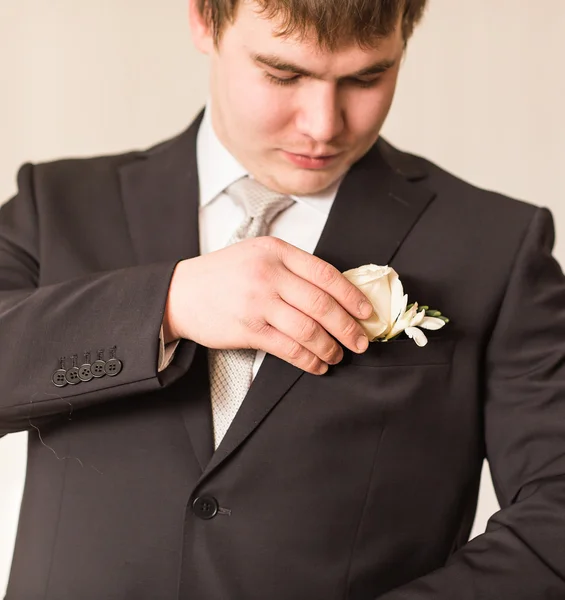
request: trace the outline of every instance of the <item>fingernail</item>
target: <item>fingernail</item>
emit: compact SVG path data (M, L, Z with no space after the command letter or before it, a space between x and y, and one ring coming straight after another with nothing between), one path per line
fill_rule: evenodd
M359 308L359 312L362 318L367 318L372 314L373 310L371 303L365 300L363 300L360 305Z
M328 364L324 363L323 363L320 368L320 373L321 375L325 374L328 370L329 368Z
M357 341L357 349L362 352L363 352L367 349L368 345L368 338L365 336L360 336Z

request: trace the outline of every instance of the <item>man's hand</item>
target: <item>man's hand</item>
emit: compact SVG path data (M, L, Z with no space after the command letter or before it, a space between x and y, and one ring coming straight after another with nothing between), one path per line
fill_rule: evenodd
M259 237L245 240L209 254L179 262L172 277L164 319L165 342L184 337L214 349L258 349L274 355L311 374L324 374L328 364L337 364L343 357L343 352L336 340L357 353L367 349L368 340L361 326L353 318L365 319L372 314L372 307L364 295L332 265L277 238Z

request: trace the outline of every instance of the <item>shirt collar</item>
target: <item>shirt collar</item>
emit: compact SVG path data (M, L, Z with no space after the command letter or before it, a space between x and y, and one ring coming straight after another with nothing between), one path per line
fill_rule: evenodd
M203 207L210 203L230 185L248 174L247 170L243 167L218 139L212 125L210 107L208 103L197 136L197 162L200 192L200 206Z
M197 163L200 191L200 206L204 207L218 197L226 188L239 179L250 174L246 170L220 141L214 131L211 119L210 102L206 106L204 115L197 136ZM341 180L321 192L304 196L291 196L296 201L307 205L327 216L335 199Z

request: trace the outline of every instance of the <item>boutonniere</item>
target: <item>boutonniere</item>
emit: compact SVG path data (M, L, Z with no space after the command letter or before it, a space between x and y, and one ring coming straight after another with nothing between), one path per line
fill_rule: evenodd
M364 293L371 302L374 309L373 315L367 319L358 321L365 331L370 341L385 342L392 340L404 332L409 338L413 339L418 346L422 347L426 345L428 340L421 328L429 330L437 330L445 326L450 321L440 311L431 309L427 306L419 306L417 302L408 304L408 295L404 293L403 286L396 271L390 267L370 264L346 271L342 274Z

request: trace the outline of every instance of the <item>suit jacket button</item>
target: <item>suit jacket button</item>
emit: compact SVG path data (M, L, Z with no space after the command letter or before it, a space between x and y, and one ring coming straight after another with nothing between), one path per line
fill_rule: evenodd
M53 373L52 380L53 384L58 387L63 387L67 385L67 381L65 376L66 374L66 370L64 369L59 369Z
M193 513L199 518L205 520L209 520L213 518L217 515L219 506L217 500L210 496L203 496L195 499L192 506Z
M87 382L93 379L93 375L91 371L91 365L85 363L80 367L79 372L79 377L81 381L86 382Z
M106 364L104 360L96 360L91 366L91 372L93 376L93 377L98 378L105 376L105 364Z
M72 367L66 371L66 375L65 376L67 383L74 385L80 383L79 370L77 367Z
M108 376L112 377L118 375L121 371L123 366L121 361L115 358L111 358L106 362L105 367L105 372Z

